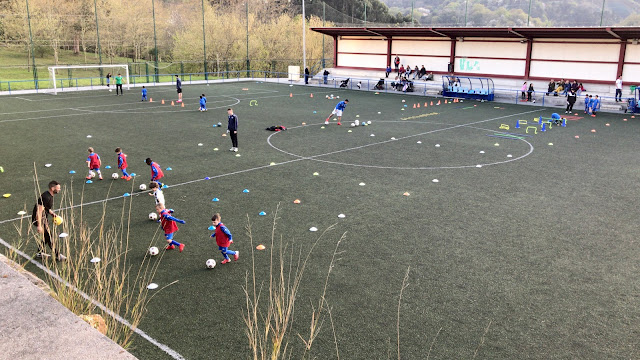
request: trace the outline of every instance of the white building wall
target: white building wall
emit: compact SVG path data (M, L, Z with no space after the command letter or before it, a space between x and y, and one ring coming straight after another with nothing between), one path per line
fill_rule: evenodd
M348 67L371 69L386 69L387 60L386 55L379 55L357 54L344 54L338 53L338 62L339 66Z
M617 64L585 63L538 61L532 60L530 67L530 77L540 77L558 80L561 79L573 79L607 81L616 81Z
M620 44L595 44L588 42L583 44L551 43L536 43L534 39L532 50L532 59L565 60L580 60L618 62Z
M465 41L461 42L459 40L456 44L456 57L490 57L509 58L522 59L526 58L526 53L527 47L526 43L514 42L489 42Z

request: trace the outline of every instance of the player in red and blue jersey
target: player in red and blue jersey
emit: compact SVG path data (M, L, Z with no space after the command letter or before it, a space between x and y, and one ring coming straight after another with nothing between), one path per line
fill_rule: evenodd
M328 125L330 120L331 116L336 115L338 119L337 125L341 125L341 120L343 112L350 100L346 99L345 100L338 103L334 109L331 114L325 121L325 125Z
M174 234L179 230L176 222L183 224L187 223L183 220L176 218L171 215L174 211L173 209L166 209L164 204L160 203L156 205L156 210L159 215L160 219L161 225L165 233L165 237L168 243L166 250L173 250L177 246L180 252L184 251L185 244L176 242L173 238Z
M125 179L127 181L131 180L131 176L127 173L126 168L127 170L127 155L123 153L121 147L116 147L115 152L117 153L118 169L122 170L122 175L121 179Z
M95 154L93 147L89 147L88 149L89 155L86 162L87 162L87 166L89 167L89 173L87 177L85 178L88 180L92 179L91 172L95 171L99 177L100 180L103 180L103 178L100 171L101 161L99 156L96 152Z
M157 163L153 162L151 158L147 158L145 161L147 165L151 166L151 181L157 182L162 188L163 184L158 180L162 178L163 178L164 175L161 168Z
M239 257L239 251L233 251L228 249L233 242L232 235L228 229L221 221L221 217L219 213L215 213L212 218L212 223L215 228L215 233L210 236L216 239L216 242L224 258L221 264L225 264L231 262L229 255L234 255L234 261L237 261Z

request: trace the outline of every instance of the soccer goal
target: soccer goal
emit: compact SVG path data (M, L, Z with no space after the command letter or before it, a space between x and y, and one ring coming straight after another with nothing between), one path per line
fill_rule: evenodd
M68 65L52 66L48 67L49 73L49 86L51 93L55 94L65 88L84 89L92 89L99 88L106 85L106 79L102 78L108 73L112 73L111 84L115 88L115 76L119 73L125 76L123 86L130 90L129 72L129 68L127 64L116 64L110 65L104 64L102 65Z

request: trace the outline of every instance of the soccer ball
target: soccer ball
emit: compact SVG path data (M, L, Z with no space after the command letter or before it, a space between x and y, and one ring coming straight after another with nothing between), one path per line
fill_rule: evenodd
M367 121L367 124L370 125L371 123L371 121Z
M359 120L355 120L354 123L355 126L359 126L360 122L359 124Z
M139 188L141 191L145 191L147 188L145 184L141 184L139 187Z
M90 171L89 174L90 177L93 178L97 175L96 174L94 171Z
M355 127L356 126L355 123L351 123L350 125L351 127Z
M54 224L58 226L62 224L63 222L63 220L61 216L55 216L53 219Z
M366 126L367 124L364 120L361 124L361 126Z
M112 92L112 89L109 89L109 92Z
M157 219L158 218L156 213L152 212L153 213L150 213L148 217L149 217L149 220L156 221Z
M112 179L118 179L119 177L118 173L112 173Z
M534 103L536 103L536 100L534 99L531 101Z
M150 247L148 251L149 255L154 256L158 255L159 253L159 249L156 247Z
M209 269L213 269L216 265L216 261L213 259L208 259L206 262L206 267Z

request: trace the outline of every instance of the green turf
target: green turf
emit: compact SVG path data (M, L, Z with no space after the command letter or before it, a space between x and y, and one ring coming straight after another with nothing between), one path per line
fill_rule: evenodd
M179 280L152 299L141 329L187 358L250 358L242 315L246 300L241 286L251 268L249 244L244 229L249 214L256 242L269 243L272 217L278 202L282 203L278 232L297 249L308 250L318 234L307 231L312 226L323 229L337 222L336 229L315 248L298 298L290 349L298 359L303 347L296 333L307 334L311 301L317 302L335 243L343 232L348 232L327 289L341 358L358 359L396 358L398 296L407 266L411 270L400 308L400 344L402 359L452 359L473 358L494 359L538 358L625 359L638 357L638 295L635 184L639 172L637 135L640 124L629 116L602 113L596 118L587 117L523 139L491 137L502 123L511 125L510 133L526 135L524 129L513 129L517 120L551 115L552 109L468 101L424 108L425 97L407 96L247 82L206 86L185 86L185 108L158 103L176 97L172 87L153 87L148 90L155 103L140 103L138 89L118 98L105 91L7 97L0 102L1 192L13 195L0 200L0 220L15 218L18 210L34 206L33 164L35 160L42 188L51 178L74 186L74 197L84 190L84 203L119 195L149 180L149 168L142 161L150 156L166 169L166 184L177 185L165 190L166 203L185 221L175 239L187 243L185 253L166 253L155 281L161 285ZM152 239L158 225L146 220L154 201L146 195L108 201L114 222L124 201L132 201L131 263L141 260L150 241L161 247L163 239ZM135 184L107 179L83 186L87 146L93 146L107 165L115 166L115 147L121 146L129 156L129 170L140 175ZM207 258L222 259L207 230L211 214L219 211L235 238L234 248L242 252L241 261L209 271L203 266ZM239 157L228 151L230 140L214 123L226 123L226 108L232 105L240 118ZM327 319L310 354L317 359L336 358L333 336ZM324 98L331 93L350 100L342 126L321 126L337 101ZM163 352L139 337L132 352L140 358L168 358ZM255 254L259 280L264 278L269 261L267 251ZM0 237L9 241L17 236L12 222L0 223ZM96 204L84 207L84 218L94 222L103 209ZM208 97L209 112L197 112L197 97L204 92ZM290 130L276 134L263 130L270 125L284 125ZM369 127L349 128L355 119L373 121ZM258 106L248 106L251 99L258 99ZM419 99L422 108L412 109Z

